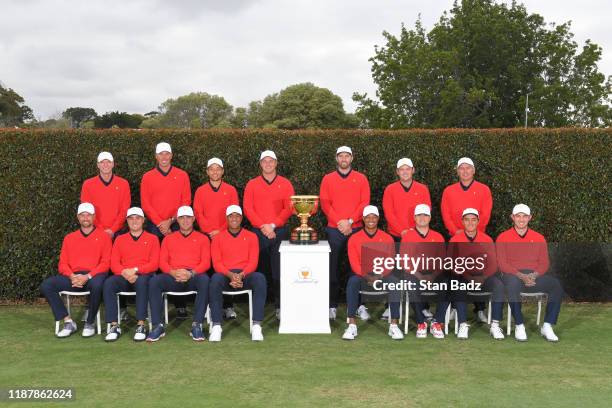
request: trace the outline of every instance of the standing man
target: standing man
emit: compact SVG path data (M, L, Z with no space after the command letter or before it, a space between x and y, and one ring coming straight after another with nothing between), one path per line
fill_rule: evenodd
M259 162L262 171L262 175L249 180L244 191L244 212L254 229L259 241L259 263L258 270L272 278L275 299L276 317L280 317L280 257L279 248L282 241L288 238L288 229L287 222L292 213L290 202L290 197L295 194L294 188L288 179L277 174L277 157L273 151L267 150L261 153Z
M242 209L236 205L231 205L226 210L228 228L220 232L212 242L212 259L215 272L211 279L210 288L210 300L212 327L209 339L212 343L221 341L222 331L222 315L223 291L235 289L236 290L251 289L253 298L253 312L252 341L264 341L261 324L264 318L264 309L267 291L267 285L265 275L256 271L260 252L257 235L241 227L242 217Z
M84 181L81 190L81 202L88 202L93 204L95 209L95 226L106 233L112 238L125 225L125 214L131 203L131 196L129 183L124 178L114 175L113 171L114 167L114 160L112 154L108 152L99 152L97 159L98 175Z
M159 266L162 273L151 277L149 285L149 296L153 329L146 339L149 342L155 342L165 335L165 329L161 319L163 308L163 302L162 293L170 291L177 292L197 291L194 308L193 319L190 335L194 341L205 341L202 325L208 303L209 279L207 272L210 267L210 242L207 236L193 229L195 217L192 208L188 206L181 206L176 214L180 230L172 233L163 240L160 253Z
M222 160L216 157L208 160L206 173L209 179L208 183L201 185L196 191L194 197L194 212L200 231L208 235L211 240L221 231L227 228L227 225L225 213L228 206L240 204L236 188L228 184L222 180L224 173L224 168ZM224 303L224 314L226 319L236 319L236 313L231 302Z
M447 186L443 192L441 204L441 209L444 223L450 237L463 232L463 228L462 213L464 209L471 208L476 209L480 215L478 226L478 230L484 233L490 220L491 212L493 204L492 194L488 186L475 180L475 167L473 162L470 158L464 157L458 160L456 169L459 180L457 183ZM487 319L484 312L485 306L483 302L475 302L474 305L479 320L484 323Z
M497 274L497 268L496 254L493 241L488 235L478 229L479 221L479 213L477 209L467 208L462 212L463 231L455 235L450 239L449 254L456 260L453 279L461 284L475 282L481 284L480 290L484 292L491 292L492 311L492 319L490 327L490 335L497 340L503 340L504 336L499 324L502 318L503 308L503 303L505 299L505 291L503 283ZM468 339L469 331L469 325L467 321L467 292L478 292L474 290L460 288L453 291L451 295L456 299L455 303L459 327L457 335L457 339ZM459 262L462 257L463 261Z
M548 341L557 342L558 338L555 333L552 326L557 322L563 295L563 290L558 279L547 272L549 268L548 248L544 236L529 228L528 224L532 217L530 208L524 204L518 204L513 209L511 217L513 226L499 235L497 239L497 248L499 268L503 274L502 279L507 289L510 307L515 321L515 338L519 341L526 341L527 339L521 307L520 292L543 292L548 295L548 299L544 321L540 334Z
M133 341L142 341L146 339L147 331L145 325L148 306L148 286L149 280L158 269L160 246L158 238L143 229L145 220L143 210L138 207L132 207L127 212L127 221L129 233L121 235L114 241L111 259L111 270L114 274L106 280L104 286L104 298L106 322L111 325L104 341L111 342L117 340L121 334L119 323L116 297L118 292L136 292L136 311L137 325Z
M368 204L363 211L363 218L364 228L352 234L348 240L348 255L352 273L348 280L346 290L347 302L348 326L343 335L343 340L354 340L358 334L355 318L360 301L360 291L363 286L373 286L375 281L380 280L382 276L373 274L373 261L374 257L393 258L395 254L395 243L391 236L378 228L379 215L378 208ZM394 340L400 340L404 338L403 334L398 325L400 314L400 292L396 290L391 290L388 295L391 314L391 320L389 326L388 335ZM398 280L387 277L393 270L389 270L382 277L385 281L391 279L395 283Z
M68 337L77 330L77 326L69 314L59 294L62 291L89 291L89 313L82 333L82 337L90 337L96 334L94 323L102 297L103 285L109 268L112 244L109 235L94 225L95 211L93 204L89 203L82 203L78 206L77 218L80 225L80 229L69 234L63 240L58 267L59 275L49 277L42 282L41 291L50 305L56 321L63 320L64 324L62 329L56 335L60 338Z
M147 218L145 229L157 236L160 240L174 231L180 230L175 218L179 207L191 205L191 188L188 174L184 171L171 165L173 156L171 146L167 143L163 142L156 145L156 158L157 164L155 168L145 173L142 178L140 194L142 208ZM187 314L184 299L178 298L174 301L178 319L187 319Z
M337 299L339 292L339 282L340 278L339 267L341 261L340 256L345 251L349 236L355 231L363 226L362 215L363 210L370 200L370 188L368 180L364 174L352 169L353 154L351 148L347 146L342 146L337 149L336 155L337 169L323 177L320 188L320 199L321 207L328 220L326 231L331 250L330 261L330 279L329 318L335 320L337 312ZM364 306L361 310L360 316L364 321L369 317Z

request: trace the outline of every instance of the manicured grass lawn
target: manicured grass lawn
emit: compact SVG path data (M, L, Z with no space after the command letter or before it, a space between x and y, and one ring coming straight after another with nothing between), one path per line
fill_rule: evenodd
M612 406L612 304L568 304L563 306L556 331L561 341L555 344L546 342L536 331L534 307L525 306L529 339L528 343L517 343L512 337L494 342L485 326L472 324L469 341L459 341L452 334L444 340L414 339L414 327L404 341L392 341L386 334L387 324L377 319L360 325L359 339L351 343L340 339L345 325L340 318L332 325L332 335L280 335L271 309L264 324L265 342L251 343L243 304L238 304L239 320L225 324L222 343L195 343L188 337L189 321L171 324L167 336L156 344L133 343L133 321L127 333L117 342L107 345L100 336L83 340L78 333L67 339L56 339L53 334L53 319L49 309L43 306L0 306L0 387L74 387L77 399L67 406L163 407L266 406L342 406L509 407L544 406L559 407ZM61 406L56 402L38 403L22 402L13 406ZM382 311L382 305L371 305L370 312L376 318ZM5 401L0 401L0 406L11 406Z

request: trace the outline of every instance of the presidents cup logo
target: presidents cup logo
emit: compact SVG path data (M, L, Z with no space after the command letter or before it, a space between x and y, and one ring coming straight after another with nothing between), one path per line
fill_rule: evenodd
M307 266L302 266L298 268L297 269L297 273L298 277L296 281L294 282L299 283L315 283L318 281L315 279L313 279L313 276L312 269Z

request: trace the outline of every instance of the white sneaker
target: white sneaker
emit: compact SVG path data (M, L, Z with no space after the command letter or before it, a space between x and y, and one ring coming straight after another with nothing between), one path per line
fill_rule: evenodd
M464 340L468 339L469 335L469 324L468 324L464 322L459 325L458 333L457 334L457 338L460 339Z
M336 320L337 314L337 308L329 308L329 320Z
M400 340L404 338L404 336L402 332L397 325L398 324L390 324L389 327L388 335L394 340Z
M477 317L478 321L482 323L488 323L488 318L485 312L485 311L480 310L479 312L478 310Z
M357 327L355 324L349 324L342 337L342 339L347 340L353 340L358 336L358 332Z
M105 339L106 342L111 342L115 341L119 338L121 334L121 330L119 326L115 325L116 326L111 326L109 331L108 331L106 336Z
M358 309L357 308L357 313L359 317L362 321L366 321L370 319L370 316L367 310L367 307L363 306L365 305L360 305Z
M275 311L275 313L276 319L280 321L281 314L280 312L280 308L276 308Z
M424 309L423 308L422 313L427 320L429 320L433 319L434 316L429 309Z
M500 327L498 322L492 322L490 326L490 333L492 337L496 340L503 340L505 337L501 328Z
M382 320L388 320L390 316L390 309L388 306L383 313L380 318Z
M146 340L147 333L146 326L144 325L137 325L136 330L134 335L133 340L138 342Z
M423 322L425 323L419 323L417 326L416 334L416 338L426 338L427 336L427 323Z
M515 331L514 335L516 340L522 342L527 341L527 337L525 328L524 324L519 324L521 325L515 325Z
M94 336L96 332L95 327L93 324L87 324L87 322L84 326L82 333L82 337L90 337Z
M58 332L56 336L59 338L64 338L68 337L77 331L77 326L75 322L71 320L69 321L64 321L64 324L62 329Z
M559 340L555 333L554 332L552 327L553 326L548 323L544 323L541 329L541 334L547 341L554 342L558 342Z
M443 325L435 321L430 324L430 332L433 336L434 338L439 339L444 339L445 335L442 326Z
M456 309L452 308L449 315L449 321L451 321L455 319L456 317Z
M237 315L233 307L229 307L224 309L224 317L226 320L230 320L238 318L237 317Z
M252 341L263 341L264 339L261 326L258 324L254 324L252 327ZM212 338L212 333L211 336Z
M222 333L222 329L221 325L213 325L211 331L210 330L209 341L212 342L219 342L221 341Z

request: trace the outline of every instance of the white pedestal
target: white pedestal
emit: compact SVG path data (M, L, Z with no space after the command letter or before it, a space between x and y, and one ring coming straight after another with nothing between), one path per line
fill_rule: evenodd
M315 245L297 245L291 244L287 241L283 241L280 246L281 262L280 278L281 292L281 316L279 333L299 333L304 334L323 333L330 334L331 330L329 322L329 259L330 247L327 241L321 241Z

